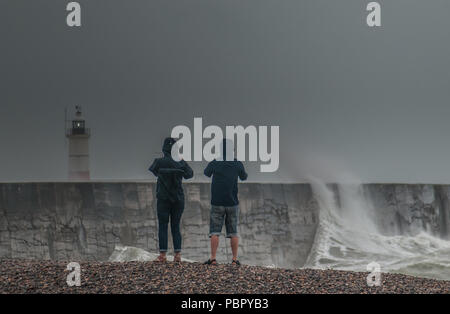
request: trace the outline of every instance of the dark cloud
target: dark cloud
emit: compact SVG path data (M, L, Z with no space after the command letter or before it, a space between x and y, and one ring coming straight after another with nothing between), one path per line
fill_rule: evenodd
M8 0L0 2L0 139L2 146L0 157L0 177L1 181L32 180L65 180L67 170L67 149L64 136L64 108L79 104L83 106L92 131L91 150L92 177L99 179L148 179L147 166L160 150L162 140L176 124L192 125L194 116L203 117L205 124L230 125L279 125L281 140L280 170L273 174L257 174L258 165L246 165L253 170L250 179L272 181L303 181L312 168L311 160L327 160L353 172L365 181L393 181L450 182L450 175L445 172L450 149L447 144L450 127L447 122L449 113L450 46L448 38L450 2L444 0L400 0L393 2L382 1L382 29L369 29L365 24L365 1L345 0L338 1L206 0L132 0L126 1L110 0L82 1L82 28L76 30L65 25L65 0ZM194 165L199 178L203 164Z

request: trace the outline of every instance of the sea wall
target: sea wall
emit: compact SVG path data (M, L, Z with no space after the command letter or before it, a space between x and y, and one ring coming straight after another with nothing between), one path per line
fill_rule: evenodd
M0 258L18 258L76 260L107 260L117 244L137 247L153 252L158 252L155 183L28 183L26 184L0 184ZM239 230L241 238L240 252L244 261L251 264L288 266L301 265L305 261L313 240L317 223L317 207L308 184L250 184L239 185L240 205L240 221ZM186 258L202 261L209 257L209 217L210 185L202 183L189 183L185 185L186 205L182 220L183 254ZM222 238L218 258L223 261L231 253L229 243Z
M138 247L151 252L158 252L155 183L94 183L0 183L0 259L11 258L73 260L107 260L113 251L116 244ZM240 209L240 254L242 262L259 265L274 265L282 267L299 267L303 265L312 246L319 218L319 209L309 184L269 184L245 183L239 185ZM429 185L371 184L364 186L364 193L373 201L377 219L386 234L413 233L423 229L443 238L449 238L450 222L449 206L450 186ZM186 205L182 220L183 256L189 259L203 261L209 257L209 215L210 185L205 183L187 183L185 187ZM231 252L228 241L221 237L219 260L228 260Z
M450 185L414 184L369 184L364 186L366 196L371 202L376 213L377 224L383 233L388 235L405 234L413 235L421 231L425 231L437 237L450 240Z

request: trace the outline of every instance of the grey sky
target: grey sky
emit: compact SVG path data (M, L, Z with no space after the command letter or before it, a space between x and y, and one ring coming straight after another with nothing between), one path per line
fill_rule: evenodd
M0 181L45 180L65 180L67 176L67 148L64 136L64 108L82 104L92 134L91 145L91 170L93 179L150 179L147 168L152 159L157 157L163 139L176 124L193 125L193 117L203 117L204 125L280 125L280 170L275 174L259 174L257 164L248 164L251 181L303 181L309 173L346 170L369 182L450 182L449 107L450 58L449 20L450 4L448 0L410 0L382 1L382 29L370 29L365 24L367 1L355 0L244 0L131 0L125 1L109 0L81 1L83 26L77 30L65 25L67 0L5 0L0 2ZM204 164L193 164L199 180Z

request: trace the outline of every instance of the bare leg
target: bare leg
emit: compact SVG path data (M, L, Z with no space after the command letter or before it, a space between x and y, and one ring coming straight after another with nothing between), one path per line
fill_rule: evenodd
M216 253L218 248L219 242L219 236L215 235L212 235L210 239L211 247L211 260L212 260L216 259Z
M231 248L232 250L233 260L237 260L238 251L238 247L239 239L238 237L231 237L230 240Z

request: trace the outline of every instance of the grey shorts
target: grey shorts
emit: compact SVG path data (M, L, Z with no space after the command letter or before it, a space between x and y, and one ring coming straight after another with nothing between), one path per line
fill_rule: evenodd
M223 206L218 206L212 205L210 213L210 232L209 236L216 235L221 235L222 229L224 222L226 227L226 237L229 238L234 237L238 237L238 229L237 231L239 216L239 205L229 207Z

